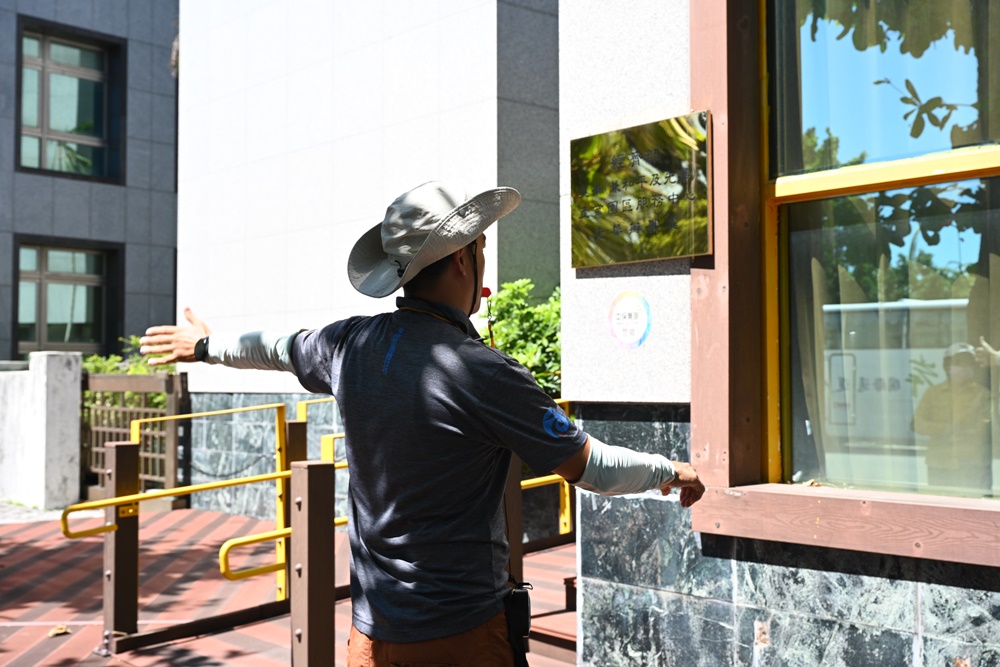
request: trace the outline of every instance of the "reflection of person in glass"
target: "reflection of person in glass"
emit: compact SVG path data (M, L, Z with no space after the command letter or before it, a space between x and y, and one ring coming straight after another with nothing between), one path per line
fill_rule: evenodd
M931 487L948 487L970 494L983 493L991 488L991 450L989 446L990 392L977 381L978 368L975 348L967 343L955 343L945 350L943 364L947 377L945 381L929 388L919 402L914 419L914 431L929 437L927 456L928 482Z

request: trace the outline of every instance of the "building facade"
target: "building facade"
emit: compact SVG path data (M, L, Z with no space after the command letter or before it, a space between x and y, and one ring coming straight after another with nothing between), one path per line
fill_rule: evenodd
M29 351L58 350L107 354L121 349L120 337L141 333L150 324L172 318L174 310L176 235L176 80L172 74L171 55L178 27L177 0L103 0L57 1L13 0L0 6L0 199L0 359L26 359Z
M354 3L191 2L181 4L185 68L180 99L178 306L190 306L216 330L296 329L393 307L355 294L343 270L351 247L397 194L427 179L459 180L472 192L499 183L517 186L526 198L520 209L496 227L486 284L529 275L545 288L560 283L563 294L563 392L585 430L603 440L694 462L710 489L692 512L654 494L622 498L578 494L580 663L590 665L1000 665L998 561L996 366L968 366L967 349L999 340L988 276L995 265L997 150L996 3L985 0L914 3L652 2L535 1ZM698 255L581 267L573 258L578 244L602 245L577 212L579 164L573 141L705 111L708 124L711 249ZM271 420L232 417L194 431L194 481L272 469ZM307 397L291 376L191 367L196 411L284 401L290 410ZM624 298L637 305L644 331L625 340L614 324ZM221 495L208 505L274 515L265 494L247 501ZM649 219L633 229L607 228L620 247L648 243ZM618 211L628 186L590 164ZM655 165L632 146L640 173L655 176ZM330 429L340 424L334 407L315 416Z
M589 665L994 665L1000 663L997 503L996 365L968 352L995 339L997 312L988 280L996 261L997 109L1000 97L993 61L999 13L996 2L903 3L639 2L612 12L606 2L560 2L560 154L564 389L585 429L603 439L693 461L710 489L690 513L670 499L580 497L580 662ZM578 226L574 140L682 116L696 110L710 113L712 250L704 256L588 268L573 266L572 250L598 233ZM624 293L638 294L645 303L647 334L640 345L622 346L611 323L616 299Z

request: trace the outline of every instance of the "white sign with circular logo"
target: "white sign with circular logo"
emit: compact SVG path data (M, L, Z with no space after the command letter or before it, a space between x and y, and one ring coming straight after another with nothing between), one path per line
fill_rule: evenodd
M628 349L634 349L642 345L648 337L651 325L651 316L649 302L643 295L634 291L626 291L618 295L612 302L609 313L609 321L612 335L620 345Z

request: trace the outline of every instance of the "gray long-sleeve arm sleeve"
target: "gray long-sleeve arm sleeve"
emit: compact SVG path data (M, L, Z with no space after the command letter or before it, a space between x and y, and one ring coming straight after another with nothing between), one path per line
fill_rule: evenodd
M643 453L621 447L605 444L590 435L590 454L583 474L575 485L583 489L605 495L617 495L642 492L657 488L676 477L676 472L672 462L662 455Z
M208 353L205 362L211 364L219 364L234 368L249 369L272 370L295 372L291 357L291 344L300 331L289 333L279 333L255 331L236 335L223 333L214 333L209 336Z

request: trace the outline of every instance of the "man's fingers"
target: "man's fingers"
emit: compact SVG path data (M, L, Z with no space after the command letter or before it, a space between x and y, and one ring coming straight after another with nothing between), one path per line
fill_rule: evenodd
M175 349L173 343L162 343L160 344L152 344L142 345L140 348L140 353L146 355L157 355L167 353L175 353Z
M153 326L146 329L145 336L140 340L146 340L149 336L166 335L173 335L178 331L179 327L172 325L161 325L157 326Z
M177 353L172 354L160 357L154 357L146 361L149 366L156 366L169 364L173 362L177 359Z

